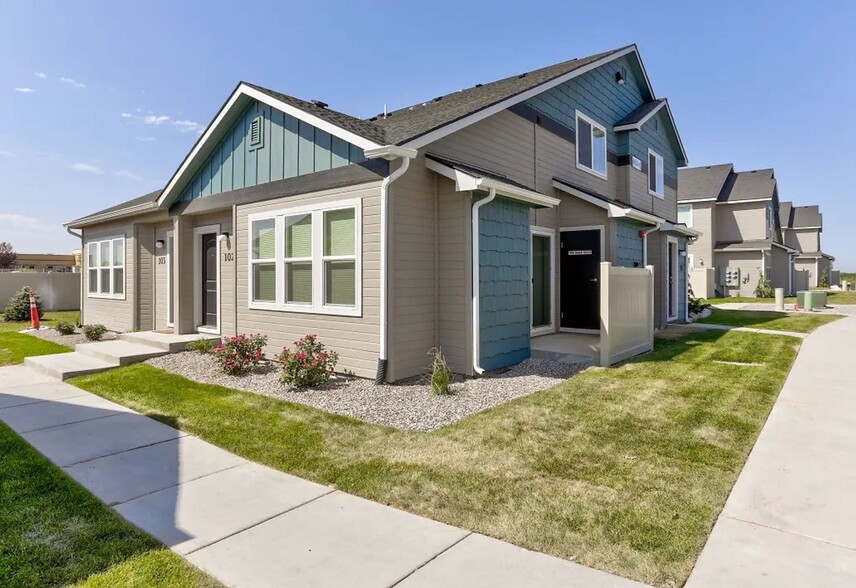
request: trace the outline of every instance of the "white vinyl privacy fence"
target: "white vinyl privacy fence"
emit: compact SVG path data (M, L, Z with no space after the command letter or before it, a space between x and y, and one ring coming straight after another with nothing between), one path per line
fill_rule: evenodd
M606 367L633 356L651 351L653 347L654 315L654 266L642 268L613 267L609 262L602 262L600 266L600 302L601 322L600 365Z
M0 273L0 312L5 308L9 300L24 287L34 289L42 300L43 309L47 311L64 310L80 310L81 278L81 273L40 273L16 272L14 273Z

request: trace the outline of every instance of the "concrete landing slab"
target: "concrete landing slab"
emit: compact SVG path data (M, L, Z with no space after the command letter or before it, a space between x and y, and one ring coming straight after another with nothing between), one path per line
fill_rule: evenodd
M97 373L118 367L118 361L107 361L102 359L86 356L76 352L30 357L25 358L25 366L44 375L61 380L69 379L76 376Z
M395 587L406 588L495 588L504 586L519 588L564 587L571 588L641 587L646 586L637 582L540 553L530 551L480 534L472 534L415 572Z
M194 480L173 488L163 490L117 506L116 511L125 518L180 554L186 554L246 529L332 491L329 487L318 485L256 464L249 463ZM287 549L281 541L275 540L271 546L279 551Z
M0 409L47 401L57 401L69 398L89 395L89 393L73 386L45 377L46 382L12 387L0 387Z
M0 421L4 422L16 432L20 434L47 428L111 416L118 414L131 412L126 408L95 395L87 395L49 401L39 402L4 409L0 409Z
M192 554L187 559L229 585L259 588L289 586L372 588L392 586L416 569L466 536L468 532L339 492L335 492Z
M115 363L121 366L128 365L164 355L170 352L153 346L141 344L123 340L114 340L92 343L83 343L75 346L75 353Z
M0 367L0 389L10 388L19 386L55 382L53 378L36 372L23 365Z
M127 501L249 462L237 456L196 438L187 436L157 444L85 462L65 468L66 473L106 504L113 505Z
M220 336L197 333L179 335L154 331L143 331L145 332L123 333L118 336L120 340L146 345L153 346L172 353L185 351L188 343L201 339L213 341L220 341Z
M800 588L808 586L822 586L826 588L850 588L856 585L856 551L803 536L720 516L687 584L686 588L720 588L724 586L750 586L754 588Z
M125 413L104 418L36 431L20 435L29 443L54 463L61 467L185 436L185 434L161 423L134 413Z

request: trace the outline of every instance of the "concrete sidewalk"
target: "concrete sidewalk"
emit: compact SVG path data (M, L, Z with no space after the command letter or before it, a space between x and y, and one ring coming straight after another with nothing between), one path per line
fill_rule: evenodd
M856 503L853 499L856 478L856 315L822 326L806 338L785 385L686 585L691 588L730 586L775 587L801 586L856 587Z
M808 336L806 333L750 327L741 327L730 325L725 325L710 323L702 323L696 322L684 324L680 326L700 329L713 330L746 332L779 336L788 336L802 339Z
M630 587L642 584L403 512L261 466L102 398L20 366L0 368L0 419L69 475L122 516L229 586L260 588L277 586L422 588L431 586L458 587Z

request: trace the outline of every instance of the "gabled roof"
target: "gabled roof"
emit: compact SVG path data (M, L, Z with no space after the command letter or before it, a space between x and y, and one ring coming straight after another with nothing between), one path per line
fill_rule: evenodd
M821 214L817 205L799 206L793 208L793 219L789 228L813 228L818 227L822 228L823 223Z
M76 219L65 224L66 227L75 228L102 221L142 212L149 210L153 211L157 209L157 199L162 190L157 190L147 194L134 198L83 217Z
M662 98L644 103L615 124L614 130L618 131L627 130L638 130L642 125L667 104L666 99Z
M678 201L718 200L724 188L729 176L733 171L732 163L700 167L678 169Z
M797 252L792 248L779 243L773 239L754 239L756 240L732 241L717 241L714 246L714 251L747 251L768 250L772 247L777 247L792 252Z
M779 224L782 229L791 228L792 224L792 218L793 204L789 201L784 202L780 202L779 207Z
M719 202L733 202L750 200L769 199L773 199L776 192L776 182L773 169L766 169L738 172L731 175L731 186L722 196Z

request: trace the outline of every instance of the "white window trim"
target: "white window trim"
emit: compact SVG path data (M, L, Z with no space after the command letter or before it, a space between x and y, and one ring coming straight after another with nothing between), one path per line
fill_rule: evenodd
M310 205L289 207L270 212L248 215L248 232L250 245L247 252L248 266L248 308L256 310L270 310L284 312L341 316L362 316L362 199L357 198ZM285 241L284 237L285 217L300 214L312 214L312 260L313 265L312 292L313 304L286 303L284 283L285 269ZM253 264L252 253L252 223L255 221L275 219L276 283L276 302L262 302L253 300ZM324 211L354 208L355 236L355 256L323 256ZM355 306L329 305L324 303L325 293L325 281L324 260L353 259L355 263Z
M683 207L688 209L689 215L689 222L685 224L689 228L693 228L694 222L694 207L690 204L678 204L677 206L679 214L679 209ZM680 219L677 220L680 222Z
M86 260L86 264L87 298L117 300L126 300L127 282L127 252L126 248L127 242L125 235L115 235L115 236L100 238L95 240L87 241L84 253ZM112 260L113 250L113 242L117 240L122 240L123 262L121 266L115 265ZM111 265L101 267L101 244L106 242L110 243ZM101 272L105 269L109 269L110 281L109 293L101 293ZM122 294L115 294L115 274L114 270L120 267L123 271L122 290ZM89 271L96 268L96 288L96 292L89 292L90 282L90 278ZM96 246L96 264L94 268L89 266L89 248L94 245Z
M174 327L174 320L170 320L170 317L174 319L173 312L174 301L172 296L170 295L173 278L173 259L174 231L170 230L166 232L165 248L166 247L166 297L166 323L167 327Z
M664 161L663 157L653 150L649 148L648 151L648 193L661 199L664 199L665 173ZM663 172L662 177L659 182L659 192L655 190L650 190L650 180L651 172L650 159L652 155L655 157L655 161L659 162L661 168ZM656 165L654 171L656 179Z
M606 180L608 176L608 136L606 128L580 111L576 109L575 124L575 129L577 145L575 149L576 164L577 168L602 179ZM600 130L604 133L604 172L602 173L594 169L581 164L579 158L579 144L581 140L579 129L579 120L581 119L591 125L592 129L596 128ZM593 134L590 134L588 138L591 146L592 160L592 165L594 162L594 155Z

